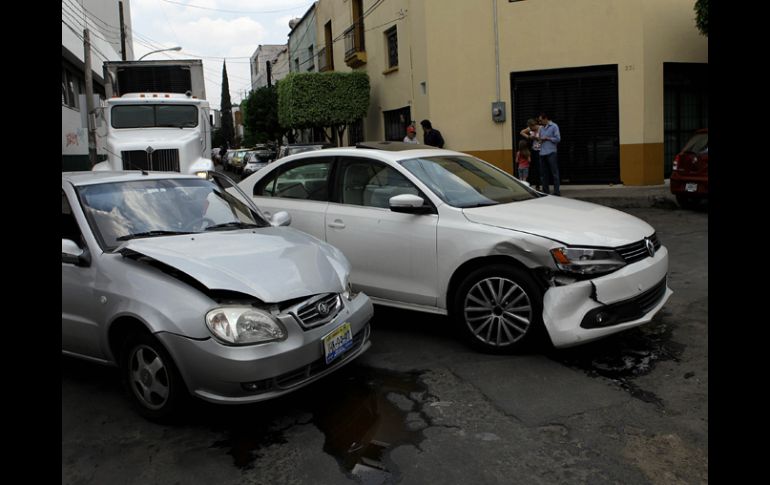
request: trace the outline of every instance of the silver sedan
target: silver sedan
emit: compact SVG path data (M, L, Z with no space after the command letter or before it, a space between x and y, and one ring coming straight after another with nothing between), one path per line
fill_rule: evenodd
M62 353L118 367L133 403L139 412L150 419L170 418L191 394L208 401L229 404L256 402L288 393L339 369L369 349L369 322L374 311L368 296L352 292L349 282L350 264L339 250L313 237L289 227L290 217L284 212L267 219L227 177L211 172L207 178L171 173L110 172L62 174Z

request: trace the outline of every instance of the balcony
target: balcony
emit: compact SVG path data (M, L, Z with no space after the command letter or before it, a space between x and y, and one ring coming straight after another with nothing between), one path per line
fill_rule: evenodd
M358 67L366 63L367 59L364 42L364 31L362 22L357 22L350 26L344 33L345 57L345 62L349 67L354 68Z

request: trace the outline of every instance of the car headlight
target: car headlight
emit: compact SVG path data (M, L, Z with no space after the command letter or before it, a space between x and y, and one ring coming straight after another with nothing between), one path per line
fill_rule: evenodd
M550 251L559 269L563 271L575 274L588 275L592 275L611 272L623 267L626 263L623 259L616 251L608 249L576 248L570 248L562 247L553 249Z
M283 328L269 313L250 307L222 307L209 311L206 316L206 324L216 338L226 344L235 345L243 345L282 340L286 338L286 332Z

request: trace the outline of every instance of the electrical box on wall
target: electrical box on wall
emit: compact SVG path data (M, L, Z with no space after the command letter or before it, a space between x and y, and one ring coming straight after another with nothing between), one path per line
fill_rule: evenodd
M492 103L492 118L494 122L504 122L506 119L505 102L500 101Z

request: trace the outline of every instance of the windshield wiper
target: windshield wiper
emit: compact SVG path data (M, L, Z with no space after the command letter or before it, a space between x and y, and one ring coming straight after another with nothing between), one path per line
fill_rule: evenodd
M153 230L149 231L131 234L125 235L117 238L116 241L123 241L138 238L150 237L172 235L177 235L194 234L190 232L175 231L163 230Z
M213 225L209 226L205 228L205 231L222 229L229 228L252 228L261 227L258 225L253 223L249 223L238 221L233 221L229 222Z

